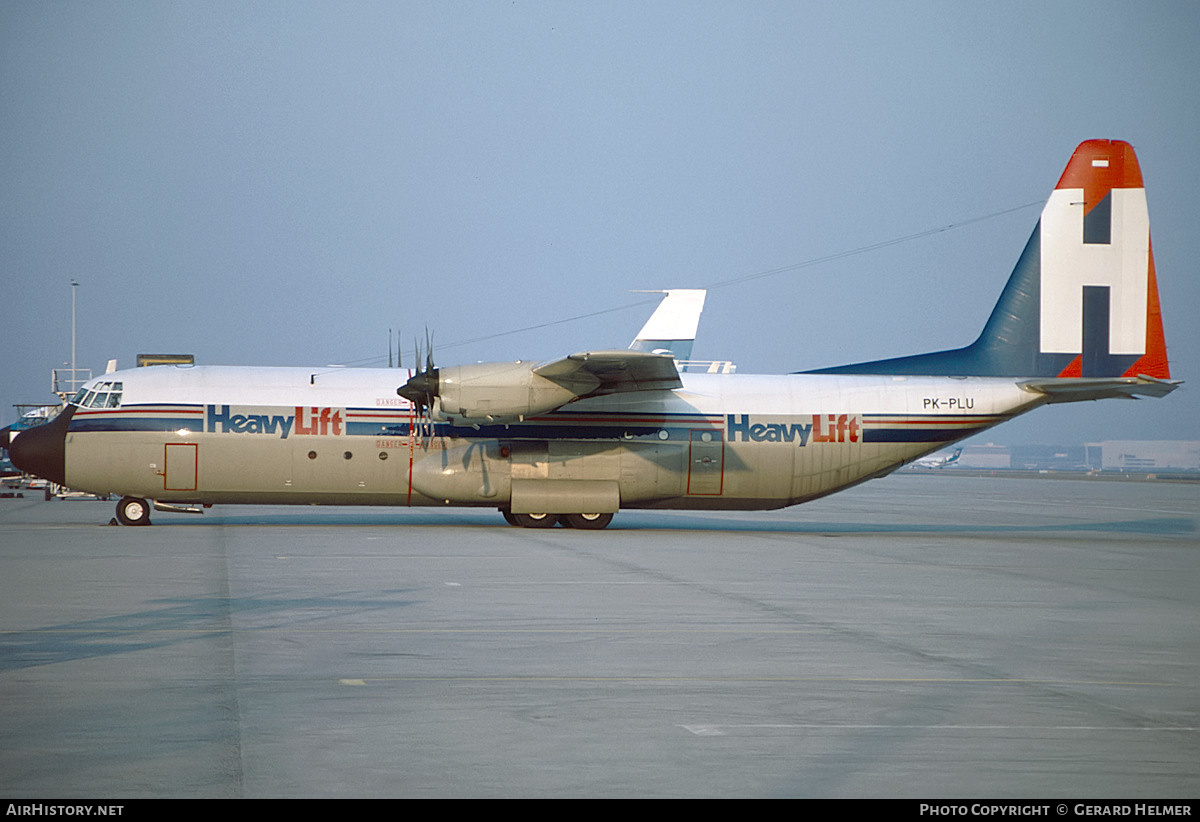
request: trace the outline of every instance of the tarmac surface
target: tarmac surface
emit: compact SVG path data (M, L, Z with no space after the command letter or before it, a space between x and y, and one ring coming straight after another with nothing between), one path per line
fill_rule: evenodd
M112 501L0 499L0 793L31 798L248 797L646 797L1195 798L1200 783L1200 486L952 477L935 475L893 476L805 506L764 514L621 512L603 532L512 529L494 511L224 507L199 515L156 513L151 528L110 527Z

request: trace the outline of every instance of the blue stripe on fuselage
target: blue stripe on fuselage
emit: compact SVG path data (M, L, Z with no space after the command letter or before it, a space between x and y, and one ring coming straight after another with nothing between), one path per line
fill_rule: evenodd
M618 441L651 437L661 440L661 432L667 432L666 442L688 442L692 430L698 428L723 428L724 420L715 423L714 418L695 415L662 416L662 422L654 421L657 415L645 414L612 415L592 412L588 414L589 422L573 421L565 414L561 422L557 416L509 425L498 424L475 427L434 423L432 436L460 439L539 440L607 440ZM77 416L71 422L71 432L137 431L154 432L187 430L202 434L203 418L196 416L150 416L105 414L89 418ZM965 438L996 423L989 422L968 426L910 428L906 427L886 428L864 426L861 434L863 443L914 443L950 441ZM413 423L366 422L350 421L345 425L345 436L370 437L374 436L407 437L412 432ZM417 422L417 436L429 436ZM258 433L278 437L280 432L263 431ZM957 422L956 417L949 416L946 423ZM727 441L734 442L737 438L730 436Z

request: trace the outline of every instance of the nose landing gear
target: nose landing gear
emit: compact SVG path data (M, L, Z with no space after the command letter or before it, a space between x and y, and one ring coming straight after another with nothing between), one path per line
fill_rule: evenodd
M149 525L151 506L145 499L126 496L119 501L116 507L117 518L123 525L136 526Z

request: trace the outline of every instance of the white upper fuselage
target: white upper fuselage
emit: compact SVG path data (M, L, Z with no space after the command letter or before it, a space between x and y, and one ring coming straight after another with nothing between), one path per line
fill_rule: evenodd
M683 388L672 392L634 392L580 400L563 407L562 411L617 405L625 409L666 407L716 414L752 413L799 414L854 410L860 413L915 413L957 417L966 414L1008 414L1038 399L1018 386L1020 379L1006 378L795 374L769 375L683 373ZM327 367L155 366L111 373L92 380L85 388L113 382L123 383L121 407L136 416L136 406L229 404L286 408L301 405L395 409L411 414L412 404L395 392L413 372L409 370Z

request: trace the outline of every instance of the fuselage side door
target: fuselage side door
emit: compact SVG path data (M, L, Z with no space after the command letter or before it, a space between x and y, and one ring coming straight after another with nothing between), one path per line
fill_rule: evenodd
M687 495L719 496L723 491L724 453L724 441L723 432L718 429L692 429L690 433Z

